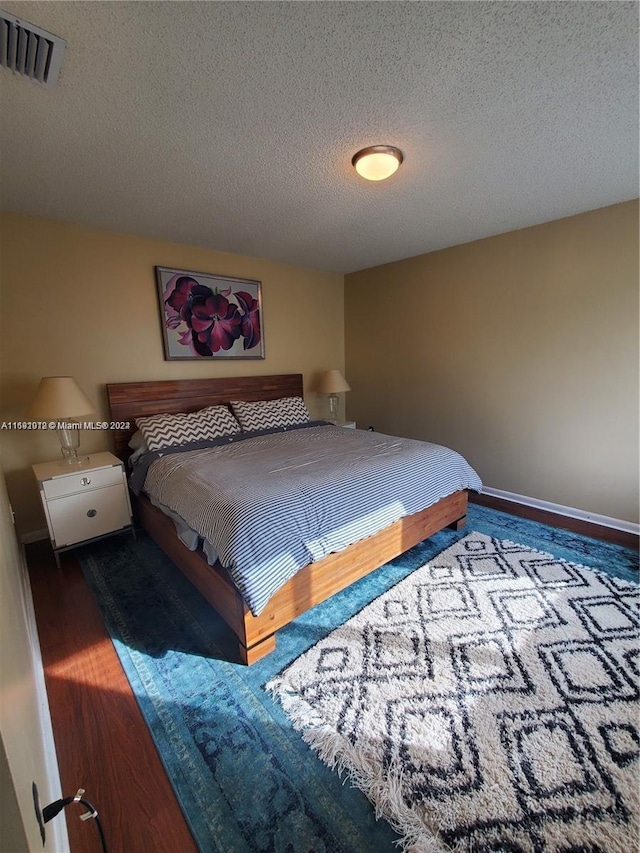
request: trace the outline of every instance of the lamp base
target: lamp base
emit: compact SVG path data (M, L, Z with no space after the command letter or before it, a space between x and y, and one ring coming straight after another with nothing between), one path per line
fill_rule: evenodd
M59 462L60 467L67 469L81 467L89 463L89 455L84 455L64 456Z
M63 458L60 464L65 467L77 467L83 465L88 461L88 457L84 456L82 457L78 456L78 450L80 442L80 431L81 425L77 421L70 420L65 427L61 427L57 430L59 439L61 444L61 453Z
M337 423L338 419L338 407L339 399L337 394L329 394L329 413L330 411L329 419L333 424Z

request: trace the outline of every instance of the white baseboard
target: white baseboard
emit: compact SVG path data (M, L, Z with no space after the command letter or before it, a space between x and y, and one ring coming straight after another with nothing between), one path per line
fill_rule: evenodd
M19 540L21 545L29 544L40 541L48 539L48 532L47 528L43 528L20 535Z
M526 496L488 487L483 487L483 493L500 499L525 505L568 517L607 527L616 529L640 536L640 525L606 516Z

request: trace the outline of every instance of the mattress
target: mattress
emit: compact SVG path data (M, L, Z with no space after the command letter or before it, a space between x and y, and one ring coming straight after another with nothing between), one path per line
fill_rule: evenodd
M149 464L142 488L154 504L169 512L188 547L202 546L211 565L218 559L228 572L254 615L259 615L272 595L302 567L375 533L403 517L422 510L460 489L482 490L480 477L459 453L441 445L328 425L313 426L248 437L180 453L165 452Z

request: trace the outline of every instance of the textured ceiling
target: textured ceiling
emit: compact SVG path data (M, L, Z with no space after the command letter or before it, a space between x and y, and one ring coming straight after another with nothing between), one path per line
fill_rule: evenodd
M58 87L48 90L0 69L0 201L4 209L342 272L347 272L627 200L638 195L638 4L615 2L9 2L1 7L66 39L67 47ZM405 163L388 182L368 183L357 176L350 163L354 151L371 144L393 144L404 150Z

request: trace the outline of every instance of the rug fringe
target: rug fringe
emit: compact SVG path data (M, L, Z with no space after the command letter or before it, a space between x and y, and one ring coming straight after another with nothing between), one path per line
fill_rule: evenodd
M264 688L280 702L296 730L301 732L303 739L317 754L324 763L341 776L345 774L353 786L361 790L374 805L376 820L383 816L402 837L395 842L404 853L460 853L467 848L463 843L451 848L440 838L438 828L427 825L423 819L405 803L403 795L402 772L400 766L390 766L384 775L376 769L377 762L356 749L343 737L323 721L309 704L289 689L284 679L279 677L267 683Z

